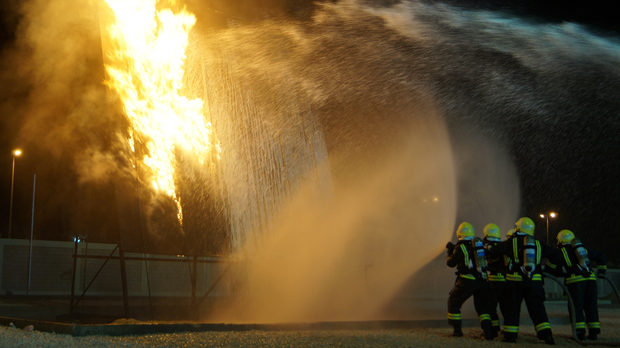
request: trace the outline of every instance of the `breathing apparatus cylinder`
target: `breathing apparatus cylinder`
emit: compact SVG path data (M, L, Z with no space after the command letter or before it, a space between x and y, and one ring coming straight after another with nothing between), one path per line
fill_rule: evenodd
M590 271L589 265L590 263L587 251L581 242L578 238L574 238L571 242L573 248L576 256L579 263L578 265L581 271L589 273Z
M513 266L512 261L508 256L504 255L503 258L505 270L506 268L508 271L512 271Z
M477 237L472 240L472 246L474 253L474 261L476 269L486 280L486 275L487 267L485 250L483 241L478 237Z
M536 270L536 241L534 237L529 235L525 235L523 242L524 242L523 249L523 262L522 271L526 274L528 278L531 278L532 273Z

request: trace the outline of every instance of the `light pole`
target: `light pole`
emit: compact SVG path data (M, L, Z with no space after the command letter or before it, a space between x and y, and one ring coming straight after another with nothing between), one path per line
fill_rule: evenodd
M16 157L19 157L22 153L21 149L16 149L12 151L13 156L12 173L11 188L10 207L9 222L8 235L8 239L11 239L12 227L12 209L13 201L14 183L15 161Z
M547 241L548 246L549 244L549 217L554 218L558 215L557 214L553 212L551 212L547 214L540 214L540 217L544 219L546 219L546 227Z

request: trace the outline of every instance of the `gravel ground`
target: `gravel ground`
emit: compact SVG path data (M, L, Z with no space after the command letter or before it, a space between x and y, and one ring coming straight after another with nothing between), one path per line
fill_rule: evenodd
M114 337L106 336L75 337L36 331L36 326L32 332L0 325L0 348L34 347L41 348L54 347L209 347L357 347L445 347L457 345L461 347L505 347L507 344L497 340L489 342L481 338L481 330L477 328L465 328L465 338L450 338L451 327L427 329L390 330L278 331L241 331L162 334ZM620 347L620 308L600 308L602 332L597 342L607 345L614 344ZM580 347L578 343L572 340L570 325L558 325L553 327L556 345ZM541 347L544 343L536 339L534 329L529 325L522 327L517 347Z

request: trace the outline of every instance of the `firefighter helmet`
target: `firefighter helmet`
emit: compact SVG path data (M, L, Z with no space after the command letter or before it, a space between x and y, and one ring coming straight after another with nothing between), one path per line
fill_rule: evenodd
M459 226L456 232L457 237L460 241L460 239L469 238L473 238L474 236L474 229L473 227L470 223L464 222L459 225Z
M559 244L570 244L571 242L575 237L574 233L567 229L563 229L565 230L562 230L558 233L557 238Z
M534 234L535 225L534 223L530 218L526 217L521 217L516 223L515 233L516 232L523 232L529 234L527 235L533 236Z
M508 238L512 237L513 234L515 230L514 229L510 229L507 233L506 237Z
M489 223L484 227L483 232L485 237L490 238L494 238L501 239L500 229L497 225L493 223Z

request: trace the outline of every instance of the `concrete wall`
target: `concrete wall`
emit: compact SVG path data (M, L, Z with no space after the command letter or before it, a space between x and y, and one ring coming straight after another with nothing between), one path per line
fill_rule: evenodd
M73 278L73 254L75 243L71 242L41 241L33 240L32 253L29 240L17 239L0 239L0 293L61 296L70 295ZM192 289L190 273L193 268L192 258L179 255L157 255L130 253L125 253L125 258L138 257L150 257L164 260L152 261L126 260L126 264L128 292L130 296L149 296L149 287L151 296L188 297L192 295ZM78 246L78 255L85 255L90 258L78 258L76 267L75 294L79 296L94 278L86 296L122 296L122 287L120 261L111 259L102 267L106 260L92 257L97 256L119 256L118 249L112 253L116 245L80 242ZM227 266L224 259L199 257L197 265L196 297L206 293ZM231 282L225 275L209 296L221 296L231 293ZM29 260L32 265L29 273Z

